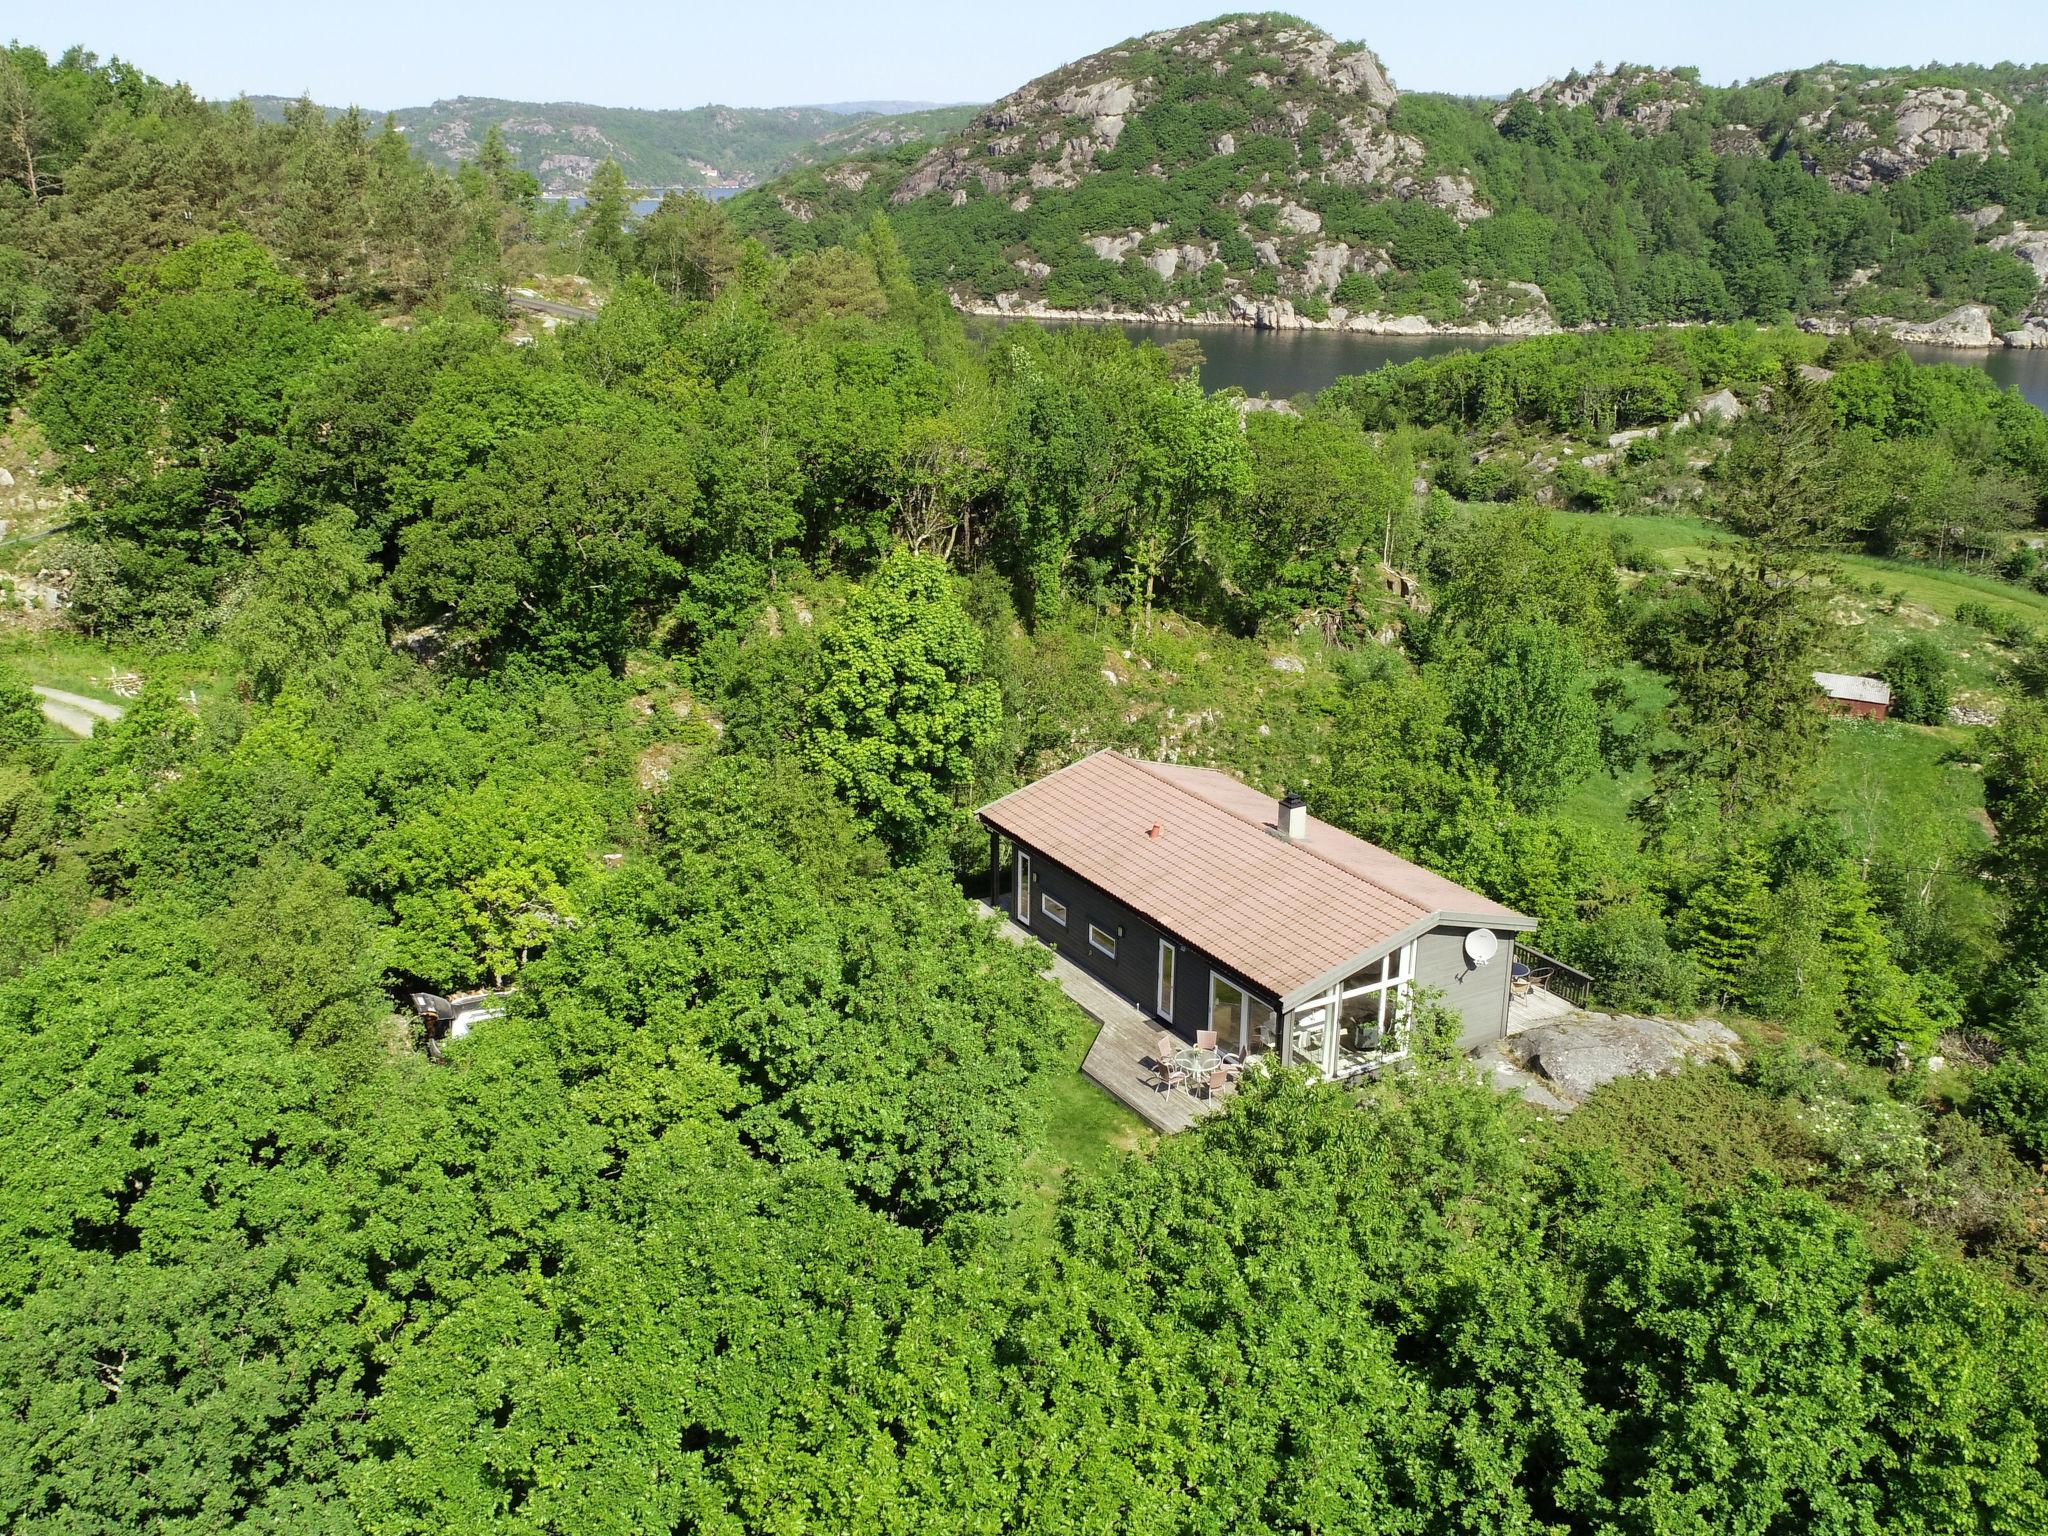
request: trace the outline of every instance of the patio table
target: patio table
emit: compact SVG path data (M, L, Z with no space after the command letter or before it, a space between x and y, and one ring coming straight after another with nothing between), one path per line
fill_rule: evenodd
M1183 1046L1174 1053L1174 1063L1187 1072L1190 1084L1199 1083L1206 1085L1209 1074L1225 1065L1220 1051L1193 1046Z

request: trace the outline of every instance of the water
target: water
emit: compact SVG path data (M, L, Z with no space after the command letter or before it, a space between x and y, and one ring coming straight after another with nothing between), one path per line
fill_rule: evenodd
M1264 331L1244 327L1125 324L1122 328L1133 341L1166 342L1191 339L1198 343L1206 357L1201 378L1211 388L1239 387L1251 395L1268 394L1277 400L1320 390L1342 376L1455 351L1499 345L1503 338L1460 336L1409 338L1322 331ZM1995 349L1990 351L1916 347L1907 349L1917 362L1981 367L2001 388L2015 388L2036 407L2048 412L2048 350Z
M658 208L661 200L659 195L638 197L630 205L630 216L645 218ZM718 202L732 197L746 189L735 186L713 186L705 188L698 188L709 201ZM578 211L586 205L586 198L580 194L570 194L557 197L544 194L544 200L561 202Z

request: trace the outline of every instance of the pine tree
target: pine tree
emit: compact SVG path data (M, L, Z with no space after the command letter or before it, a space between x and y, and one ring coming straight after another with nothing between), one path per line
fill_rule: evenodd
M627 185L622 171L615 161L607 158L595 171L587 189L584 243L587 269L594 273L609 276L617 274L623 267L627 238L625 226L630 205Z
M1687 909L1691 951L1718 995L1733 1002L1742 1000L1744 974L1764 932L1769 893L1761 853L1754 844L1742 843L1730 849L1712 875L1693 894Z
M1915 1002L1909 981L1893 959L1890 943L1872 907L1868 885L1851 873L1838 880L1835 904L1823 935L1841 968L1846 988L1841 1023L1852 1041L1870 1060L1886 1060L1900 1043L1916 1056L1924 1056L1931 1046L1932 1026Z

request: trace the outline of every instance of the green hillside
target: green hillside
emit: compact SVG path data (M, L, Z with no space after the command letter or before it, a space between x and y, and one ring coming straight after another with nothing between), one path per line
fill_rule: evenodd
M391 115L422 157L448 170L474 156L490 126L497 125L518 166L534 174L546 194L559 196L580 193L602 160L615 159L635 187L705 187L750 185L789 167L814 165L839 154L892 148L936 139L964 125L978 109L964 105L884 112L865 105L740 108L712 105L682 110L621 108L578 103L539 103L497 98L459 97L395 110ZM279 122L294 103L284 96L242 97L262 120Z
M1375 53L1286 16L1252 14L1131 39L1024 85L937 146L891 146L790 174L734 210L740 225L788 251L843 242L879 209L895 220L917 277L946 285L960 301L1010 310L1116 309L1161 319L1226 317L1267 325L1350 323L1378 329L1454 324L1514 332L1563 326L1817 316L1931 319L1968 303L1986 307L1969 326L2013 327L2039 306L2048 245L2048 70L2013 66L1880 72L1831 64L1724 89L1701 85L1696 70L1625 66L1543 83L1503 103L1397 91Z

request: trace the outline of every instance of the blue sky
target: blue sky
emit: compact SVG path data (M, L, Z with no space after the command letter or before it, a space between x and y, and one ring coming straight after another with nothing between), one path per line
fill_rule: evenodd
M856 99L988 100L1038 73L1139 32L1198 20L1231 4L1040 0L1000 5L906 0L761 0L663 5L622 0L454 6L427 0L350 0L342 5L215 0L203 7L136 0L69 0L19 7L0 33L56 51L77 41L213 95L308 92L324 102L389 108L462 93L676 108L714 101L753 106ZM1462 5L1314 3L1303 13L1336 36L1371 43L1401 88L1498 93L1598 60L1698 65L1716 83L1832 58L1879 65L1944 61L2048 60L2048 0L1867 1L1731 0L1712 5L1610 0L1542 6L1487 1Z

